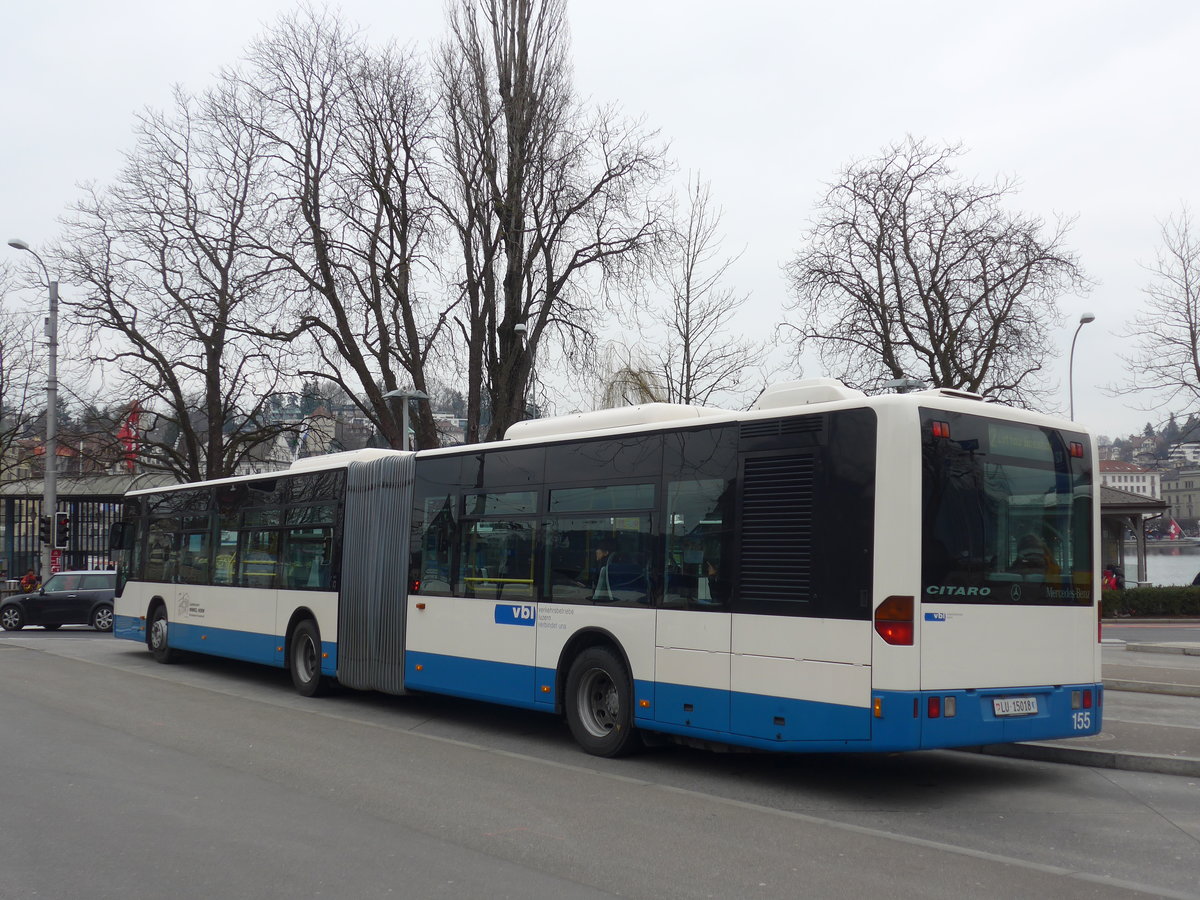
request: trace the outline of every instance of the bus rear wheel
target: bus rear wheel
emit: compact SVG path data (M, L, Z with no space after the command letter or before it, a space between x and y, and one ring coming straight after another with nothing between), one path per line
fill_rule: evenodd
M569 670L566 683L565 712L572 735L584 750L592 755L614 757L626 754L637 748L640 742L632 720L632 689L630 679L625 667L613 651L604 647L592 647L582 652L574 661Z
M326 687L326 680L321 674L321 642L318 628L311 619L306 619L297 625L292 635L288 657L288 667L295 688L300 695L310 697L323 693Z

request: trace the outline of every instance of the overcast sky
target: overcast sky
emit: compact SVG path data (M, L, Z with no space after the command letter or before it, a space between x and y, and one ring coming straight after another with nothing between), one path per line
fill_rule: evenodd
M1107 397L1101 388L1131 376L1118 359L1127 323L1141 304L1162 221L1186 204L1200 217L1200 3L1145 2L853 2L829 4L757 0L571 0L569 10L578 91L661 128L682 171L700 171L723 210L727 252L745 252L731 274L730 285L753 296L752 334L779 320L788 293L780 268L794 253L823 187L851 159L866 157L907 134L965 145L970 152L958 164L967 176L1015 176L1022 183L1013 208L1047 217L1077 217L1068 239L1096 287L1087 297L1062 297L1058 408L1067 409L1067 352L1081 311L1098 317L1080 333L1075 356L1075 417L1113 437L1165 420L1169 409L1145 410L1152 400ZM8 3L0 36L4 138L0 143L0 238L22 237L35 246L52 240L80 182L110 180L131 142L133 115L144 107L168 107L172 83L201 92L220 66L236 63L248 42L293 5L282 0L220 0L183 4L127 0ZM426 49L443 31L443 0L354 0L331 5L378 42L391 39ZM810 362L804 376L824 375Z

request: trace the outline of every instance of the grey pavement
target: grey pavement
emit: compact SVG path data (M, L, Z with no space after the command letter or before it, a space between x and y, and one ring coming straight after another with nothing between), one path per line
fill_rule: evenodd
M1093 736L1050 741L989 745L977 749L988 754L1099 767L1200 777L1200 642L1176 642L1154 643L1105 640L1102 652L1102 675L1105 686L1102 732Z

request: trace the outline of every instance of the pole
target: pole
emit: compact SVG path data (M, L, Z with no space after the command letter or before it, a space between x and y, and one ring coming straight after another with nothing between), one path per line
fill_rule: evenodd
M1069 358L1069 417L1074 422L1073 387L1073 360L1076 340L1083 326L1095 320L1095 315L1089 312L1085 312L1081 316L1072 340Z
M401 397L402 409L402 434L401 449L405 451L409 450L409 414L410 416L409 406L410 398L406 396Z
M43 580L51 575L51 562L55 537L54 519L57 503L57 333L59 286L58 280L49 280L49 314L46 321L45 333L48 339L48 370L44 481L43 514L50 517L50 542L42 549L42 570Z

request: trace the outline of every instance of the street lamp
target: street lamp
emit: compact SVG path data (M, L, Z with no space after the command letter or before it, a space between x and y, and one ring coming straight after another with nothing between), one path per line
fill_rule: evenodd
M386 393L382 396L387 400L402 400L402 433L401 450L409 450L409 401L414 400L429 400L428 394L418 390L406 390L398 389Z
M37 261L48 283L49 297L49 313L45 327L45 333L48 339L49 358L48 363L45 462L43 505L42 513L53 520L57 505L56 477L57 473L57 426L56 415L57 393L57 347L58 281L50 278L47 268L39 255L23 240L14 238L7 241L10 247L30 253ZM52 544L46 544L42 549L42 577L49 577L52 554Z
M1096 317L1092 312L1084 312L1080 317L1079 322L1073 337L1070 351L1069 362L1069 395L1070 419L1074 421L1073 390L1073 359L1076 340L1081 329L1085 325L1094 321Z

